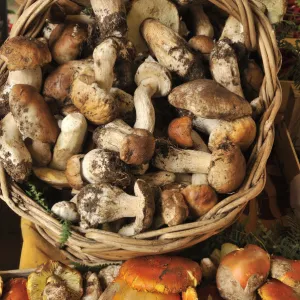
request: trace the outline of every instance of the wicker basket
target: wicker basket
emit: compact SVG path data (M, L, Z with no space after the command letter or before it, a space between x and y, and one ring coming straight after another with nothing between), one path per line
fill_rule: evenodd
M281 63L281 58L272 27L267 18L255 5L251 0L208 0L212 3L241 21L244 27L246 46L250 51L258 48L264 65L265 76L260 95L267 108L260 121L256 143L247 165L247 176L243 185L237 192L218 203L215 207L199 220L195 222L143 233L132 237L123 237L118 234L95 229L83 230L76 226L72 226L72 233L65 246L61 251L68 258L72 261L89 265L98 265L108 261L124 260L136 256L159 254L178 251L196 244L223 230L237 220L248 202L259 194L263 190L266 179L266 163L272 148L275 134L273 123L281 104L282 91L277 76ZM0 177L2 192L1 197L15 213L33 222L41 235L54 246L59 247L59 237L62 227L61 223L55 219L21 190L16 183L12 182L5 173L2 167L0 167ZM21 35L36 37L39 33L47 17L50 7L57 0L26 0L19 10L19 18L12 30L11 37ZM7 71L4 63L0 61L0 79L5 80Z

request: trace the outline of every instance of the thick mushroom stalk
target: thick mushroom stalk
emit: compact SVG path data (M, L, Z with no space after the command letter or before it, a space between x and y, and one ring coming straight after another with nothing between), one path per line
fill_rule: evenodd
M200 4L195 4L190 7L190 12L192 16L193 26L194 35L197 36L201 35L213 38L214 34L214 29L208 17L205 12L204 13L203 6Z
M146 130L140 129L133 129L129 126L122 120L116 120L110 123L109 123L103 127L99 127L95 130L93 135L93 139L98 148L101 148L120 153L120 159L126 163L132 165L141 165L149 162L152 157L154 153L155 147L155 141L151 133Z
M154 132L155 122L155 113L153 105L151 99L157 97L161 97L166 96L170 93L172 86L171 76L167 69L157 63L153 61L145 61L139 68L135 76L135 81L138 86L135 92L134 96L134 100L136 112L136 121L133 128L145 129L152 133Z
M247 116L251 116L252 112L251 105L243 98L231 92L213 80L199 79L181 85L173 89L168 98L170 104L180 109L184 109L189 111L198 117L213 119L233 120Z
M246 172L246 164L245 159L240 150L237 146L227 141L219 145L219 147L212 154L204 152L192 150L180 150L163 141L159 141L157 144L157 150L153 160L153 165L159 169L175 173L201 173L208 174L208 182L218 193L230 193L236 190L243 182Z
M228 121L217 119L207 119L199 117L195 117L193 121L193 125L200 131L204 133L209 135L209 139L208 148L212 151L218 147L223 140L228 140L240 147L244 151L248 149L253 142L256 136L256 124L251 117L245 117L232 121Z
M240 75L237 57L234 50L227 41L221 40L215 44L214 48L211 53L210 58L210 69L213 77L215 81L219 83L230 91L238 95L243 98L245 98L241 84Z
M118 220L124 218L135 218L134 222L124 226L120 229L119 234L127 236L132 236L145 230L151 226L154 212L154 198L151 187L145 182L141 180L137 180L134 186L134 190L135 196L128 195L122 190L116 187L106 184L88 185L82 189L78 195L78 210L81 217L81 221L85 222L90 227L94 227L101 224Z
M27 149L22 139L22 137L15 121L11 113L8 113L1 122L0 141L1 146L0 151L0 159L3 166L9 175L17 182L21 182L27 179L31 171L32 164L32 160L30 154Z
M59 136L55 145L54 150L52 161L49 167L59 170L65 170L67 163L68 159L74 155L79 153L83 145L83 142L86 135L87 129L87 123L85 117L81 114L76 112L68 115L63 119L61 126L61 132Z
M154 54L160 64L165 67L170 71L175 73L182 78L187 81L198 79L204 77L204 69L201 60L190 49L186 41L178 34L168 27L164 25L157 20L153 19L146 19L142 24L140 29L143 36L149 47Z
M50 144L41 142L37 140L26 139L25 142L27 148L30 153L31 156L33 161L33 165L39 167L44 167L48 165L51 161L52 157L51 148Z
M145 181L150 185L154 187L158 187L174 183L176 179L176 175L174 173L162 171L157 172L149 173L139 176L139 178Z

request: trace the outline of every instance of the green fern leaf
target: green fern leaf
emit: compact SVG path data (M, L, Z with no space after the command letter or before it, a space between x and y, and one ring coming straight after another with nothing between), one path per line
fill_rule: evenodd
M60 247L63 248L71 235L71 222L65 220L61 222L62 224L62 230L60 236Z

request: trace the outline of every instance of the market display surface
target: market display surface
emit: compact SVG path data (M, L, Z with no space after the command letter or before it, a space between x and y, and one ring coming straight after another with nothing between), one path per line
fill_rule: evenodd
M138 0L132 1L112 0L70 1L39 0L24 2L19 11L19 17L11 32L10 37L0 48L0 78L2 83L0 101L1 126L0 137L0 177L2 193L1 198L18 214L34 223L42 237L61 250L70 261L90 265L106 264L146 255L163 254L188 248L227 228L238 218L249 201L262 192L266 179L265 168L274 140L274 120L281 104L281 90L277 76L281 60L271 22L276 23L283 17L284 1L278 1L275 9L268 7L270 1L198 1ZM269 267L262 265L263 273L247 293L248 300L267 277ZM190 300L189 284L171 294L186 292L183 297ZM118 282L118 289L131 293L128 286ZM53 286L59 286L55 278L49 281L49 295ZM60 291L63 295L68 288L61 287ZM179 299L175 294L165 299ZM153 290L147 288L145 292L162 292Z

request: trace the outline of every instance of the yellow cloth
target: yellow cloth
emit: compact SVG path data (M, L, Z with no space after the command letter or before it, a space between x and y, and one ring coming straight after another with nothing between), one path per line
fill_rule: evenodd
M21 223L21 227L23 240L23 244L22 249L20 261L20 269L26 269L35 268L50 259L60 261L64 263L68 263L68 260L62 255L60 251L49 243L42 237L40 236L35 227L34 224L27 220L22 218Z

